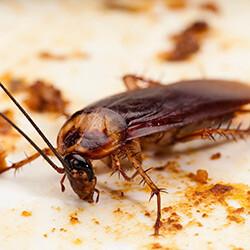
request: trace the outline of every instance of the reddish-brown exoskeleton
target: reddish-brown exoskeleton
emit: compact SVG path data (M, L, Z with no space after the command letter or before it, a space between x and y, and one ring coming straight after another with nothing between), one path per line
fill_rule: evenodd
M25 137L38 152L24 160L13 164L4 170L17 169L38 157L41 154L57 172L63 175L61 186L64 191L63 181L67 176L74 191L82 200L93 201L93 193L97 192L97 200L99 195L96 185L96 178L90 161L110 157L112 170L117 171L128 181L139 175L153 192L151 198L155 195L157 199L157 216L154 228L154 235L158 235L161 222L161 189L153 182L147 172L142 166L141 145L150 144L163 146L200 138L213 138L217 135L227 137L241 137L250 134L250 128L244 129L240 127L232 128L230 120L239 112L245 112L242 107L250 102L250 87L237 82L214 80L197 80L183 81L168 85L163 85L157 82L132 75L125 75L123 79L128 91L101 100L75 113L65 123L58 134L56 150L50 143L34 122L2 84L1 87L18 107L32 124L50 148L42 150L19 128L14 124L1 112L0 115ZM125 155L135 169L133 176L128 176L124 168L120 163L120 159ZM50 160L49 155L55 155L61 162L63 167L59 168ZM225 127L221 125L226 122L230 125Z

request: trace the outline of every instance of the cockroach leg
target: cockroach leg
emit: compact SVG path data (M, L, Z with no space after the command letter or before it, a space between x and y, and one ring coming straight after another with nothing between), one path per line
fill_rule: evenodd
M120 162L119 158L116 154L112 154L111 156L112 166L113 172L110 174L112 175L117 172L119 173L117 174L121 174L126 181L131 181L138 175L138 171L135 172L132 176L128 176L124 170L122 168L120 164Z
M64 192L65 190L64 182L66 177L66 174L64 174L60 182L61 187L61 191Z
M126 149L128 158L132 163L133 166L146 184L150 187L151 191L150 201L155 195L157 199L157 216L156 221L154 227L154 236L159 236L159 232L161 225L161 194L159 194L165 190L158 188L154 182L152 180L147 173L147 169L146 172L142 167L142 163L141 165L142 160L141 155L141 149L140 142L137 140L133 140L127 144L127 148Z
M12 169L14 169L16 171L20 168L24 166L38 158L41 155L39 154L41 153L37 152L23 160L17 162L12 164L9 166L0 171L0 175L1 174ZM53 156L53 152L48 148L46 148L42 150L47 156ZM55 170L59 173L61 173L62 169L58 170Z
M160 86L163 85L158 82L152 80L146 79L142 77L130 74L123 76L123 81L127 89L127 90L131 90L142 89L154 87Z
M196 131L190 134L184 136L180 138L177 138L177 140L183 142L198 139L209 139L214 141L216 140L215 136L223 137L227 139L227 140L234 139L232 140L237 140L237 138L243 139L246 137L244 136L250 135L250 125L249 127L245 129L241 129L241 123L235 128L231 128L231 124L230 122L226 128L207 128Z
M98 203L100 194L100 191L99 190L95 188L94 191L95 192L97 193L96 202L97 203Z

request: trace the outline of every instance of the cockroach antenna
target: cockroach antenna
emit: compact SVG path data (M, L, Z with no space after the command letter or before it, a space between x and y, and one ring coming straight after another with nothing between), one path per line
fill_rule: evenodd
M38 147L32 139L22 130L11 121L7 116L0 112L0 116L7 122L17 131L33 146L36 151L38 151L43 158L59 173L64 173L64 169L57 167L43 151L42 149Z
M32 119L29 115L24 109L12 95L0 81L0 86L2 89L11 100L26 118L34 128L47 145L51 150L57 158L62 164L65 167L66 164L62 157L53 146L49 141L44 134ZM34 148L34 142L31 143L32 140L29 138L28 140L28 136L23 134L25 133L22 131L12 122L5 116L2 113L1 116L2 117L8 122L20 133L29 141ZM42 157L43 156L48 162L48 157L45 158L43 153ZM41 149L40 150L40 151L36 149L41 155ZM55 168L55 164L53 164L53 168ZM50 164L53 162L51 161L50 160L51 163Z

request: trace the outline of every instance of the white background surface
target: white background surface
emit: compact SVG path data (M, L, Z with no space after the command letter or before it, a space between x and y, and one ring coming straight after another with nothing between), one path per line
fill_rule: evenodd
M218 1L221 11L218 15L202 11L197 7L199 2L192 1L187 9L179 11L164 10L160 8L147 13L135 14L104 10L101 6L101 1L12 1L0 2L0 73L10 72L16 76L24 77L30 80L41 79L48 80L60 89L71 102L71 111L79 109L91 102L111 94L123 91L124 87L120 79L124 73L138 73L168 83L178 80L205 77L241 80L249 84L250 78L250 35L249 31L250 17L250 1ZM215 209L208 218L200 218L199 214L194 212L191 219L180 213L183 229L176 233L166 233L158 239L150 237L154 221L155 201L148 202L149 191L138 185L138 181L130 185L114 176L110 177L109 171L99 165L98 188L102 191L99 204L90 204L83 202L76 197L67 183L65 193L60 192L59 177L43 160L39 160L22 169L15 176L12 171L0 177L0 249L153 249L159 245L164 249L235 249L239 247L250 249L250 222L248 213L244 214L245 224L227 223L225 209L219 204L214 205ZM212 183L221 182L250 184L250 165L249 142L240 141L198 151L180 154L179 161L182 173L176 175L170 171L159 172L151 171L152 178L160 185L167 188L169 193L163 196L163 207L174 205L177 201L185 199L184 194L187 187L196 184L184 176L188 173L200 168L207 170ZM201 18L207 20L213 29L210 36L206 39L201 51L193 60L178 64L162 63L156 60L156 54L171 45L167 37L193 21ZM50 139L55 143L57 134L64 120L51 116L31 114L41 126ZM42 51L66 54L76 50L88 53L89 57L84 60L45 61L38 58L37 54ZM31 153L31 149L24 140L19 140L15 154L9 156L9 160L13 161L25 157L24 152ZM18 124L22 125L37 142L43 143L18 113ZM149 166L160 166L176 156L167 155L163 158L145 162ZM69 216L76 211L80 223L75 225L70 224ZM208 158L215 152L222 152L222 159L213 162ZM191 220L197 219L203 224L202 228L196 225L186 226ZM199 146L201 142L177 147L178 151L194 146ZM20 215L23 210L31 211L33 216L25 217ZM119 193L114 190L123 190L125 194L124 199L119 199ZM147 210L153 215L149 218L143 215ZM113 212L119 207L123 212ZM1 98L4 107L6 99ZM60 231L63 227L67 232Z

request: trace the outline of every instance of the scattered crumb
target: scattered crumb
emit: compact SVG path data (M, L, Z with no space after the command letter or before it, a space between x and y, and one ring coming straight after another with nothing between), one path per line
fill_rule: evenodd
M124 11L137 13L138 12L143 12L147 11L151 9L154 3L154 0L136 0L138 1L132 0L106 0L105 3L105 7L109 9Z
M173 10L178 10L183 9L187 7L187 1L185 0L163 0L164 4L169 8Z
M188 176L188 177L197 182L200 183L206 184L208 180L208 172L206 170L198 169L196 172L196 174L190 173Z
M51 230L52 233L53 231L53 234L56 230L57 229L53 227Z
M99 225L101 223L95 218L93 218L92 221L94 224Z
M82 240L79 238L75 238L77 239L73 240L73 242L75 245L79 245L82 244Z
M88 57L88 55L87 54L83 52L77 51L71 53L65 54L58 54L51 52L45 51L41 51L43 52L38 53L38 57L44 60L54 60L61 61L69 59L84 59Z
M216 160L221 158L221 153L219 152L214 154L209 158L212 160Z
M205 2L204 4L203 2L200 6L201 9L204 10L212 12L217 14L218 12L219 14L219 9L218 5L215 4L217 3L211 2Z
M67 232L68 230L64 228L60 228L60 232Z
M152 215L147 211L145 211L144 214L146 217L150 217Z
M43 234L43 237L47 238L49 236L47 234Z
M23 212L22 210L21 216L26 217L28 217L32 216L32 212L24 210Z
M173 49L169 51L160 53L159 56L160 59L166 61L181 61L189 59L193 54L197 53L200 49L201 43L203 39L205 34L208 33L209 29L209 25L204 21L196 21L189 26L178 34L173 35L172 38L174 45Z
M183 227L180 223L180 219L181 219L179 215L175 212L171 212L171 214L167 217L165 218L163 215L162 221L162 225L161 229L163 232L170 233L175 233L183 228Z
M68 102L64 100L61 91L55 88L55 87L48 83L38 80L27 89L27 93L28 95L26 99L25 98L25 103L30 110L42 113L43 112L49 112L53 113L66 114L65 110L68 103Z
M79 224L80 222L77 216L79 215L75 212L73 214L72 212L69 216L70 222L72 225Z

